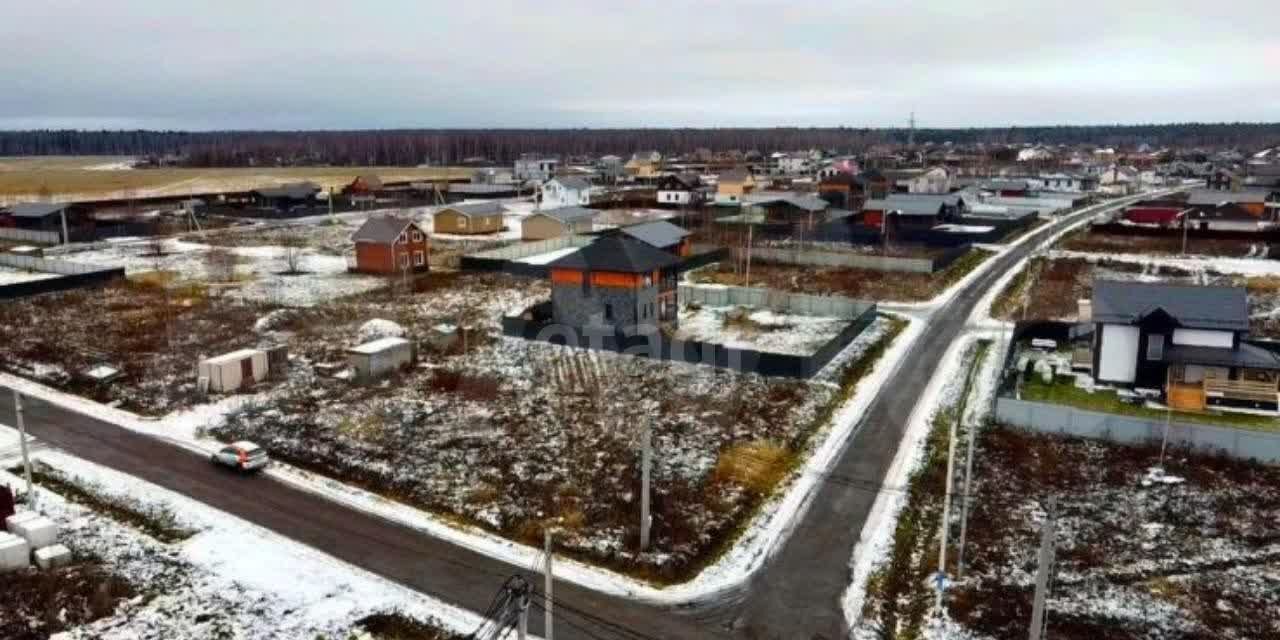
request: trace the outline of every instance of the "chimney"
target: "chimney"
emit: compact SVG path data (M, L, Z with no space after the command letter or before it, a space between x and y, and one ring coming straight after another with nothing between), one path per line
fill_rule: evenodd
M1078 318L1079 322L1092 322L1092 307L1090 299L1078 299Z

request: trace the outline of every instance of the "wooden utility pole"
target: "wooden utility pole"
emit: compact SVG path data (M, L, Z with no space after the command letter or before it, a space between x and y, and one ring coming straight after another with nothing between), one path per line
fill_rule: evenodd
M748 222L748 230L746 252L746 258L745 273L744 286L749 288L750 284L751 249L753 241L753 231L754 225Z
M651 435L651 421L648 416L642 417L643 427L641 514L640 529L640 550L645 551L649 547L651 518L650 511L650 499Z
M66 207L63 207L60 212L61 224L63 236L63 244L67 244L70 243L70 239L66 214Z
M553 568L553 550L551 529L547 528L544 533L545 538L544 545L545 562L544 583L545 600L544 635L545 640L554 640L554 629Z
M1046 604L1049 588L1049 580L1054 560L1054 547L1056 499L1051 497L1048 504L1045 521L1043 525L1039 553L1038 569L1036 577L1035 590L1035 598L1029 632L1029 640L1041 640L1046 626Z
M529 587L526 583L519 602L520 611L518 622L518 640L527 640L528 634L528 611L530 602Z
M19 438L21 455L23 463L27 494L29 500L33 495L33 482L25 429L24 413L21 396L16 389L13 393L15 406L16 420L19 432Z

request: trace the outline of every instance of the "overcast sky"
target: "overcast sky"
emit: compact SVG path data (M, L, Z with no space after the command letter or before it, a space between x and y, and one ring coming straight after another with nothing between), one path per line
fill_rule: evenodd
M903 126L913 108L921 127L1193 121L1280 121L1280 0L1069 1L804 2L623 2L616 0L279 1L12 1L0 23L0 129L47 127L215 129L449 127L812 126Z

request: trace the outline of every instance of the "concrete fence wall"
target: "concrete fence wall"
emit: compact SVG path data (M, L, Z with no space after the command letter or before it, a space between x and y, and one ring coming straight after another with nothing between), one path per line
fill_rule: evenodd
M858 318L876 306L872 303L836 296L821 296L793 293L769 289L708 285L699 285L680 283L677 297L684 303L693 302L709 306L743 306L768 309L793 315L850 318Z
M64 275L75 275L91 273L108 270L102 266L85 264L45 258L0 253L0 265L31 271Z
M469 257L494 260L518 260L571 247L584 247L591 243L595 238L576 235L567 235L545 240L530 242L524 242L489 250L469 254Z
M1146 444L1161 441L1165 427L1164 421L1089 411L1067 406L1022 400L1001 396L996 401L996 418L1001 423L1038 432L1099 439L1126 444ZM1168 440L1171 445L1188 445L1193 449L1206 453L1222 453L1238 459L1253 459L1270 464L1280 464L1280 433L1264 432L1228 427L1178 422L1170 422Z
M0 227L0 239L3 239L44 244L59 244L61 241L61 233L54 231L45 231Z

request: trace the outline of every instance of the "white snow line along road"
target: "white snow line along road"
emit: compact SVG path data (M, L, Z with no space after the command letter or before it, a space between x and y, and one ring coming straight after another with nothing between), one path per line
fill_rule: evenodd
M717 561L689 582L661 589L620 574L565 558L557 562L557 577L586 588L657 604L681 604L705 599L740 587L782 544L810 504L818 482L847 446L857 425L879 389L923 331L924 322L912 319L859 384L856 394L837 411L829 427L815 435L815 448L788 488L767 502L751 521L741 539ZM542 550L474 529L464 529L422 510L387 500L378 495L275 462L268 475L354 509L370 513L516 566L529 566ZM254 401L255 396L237 396L153 421L0 372L0 385L16 388L23 393L82 414L175 443L196 452L208 453L221 446L214 440L196 438L196 428L220 419L241 404Z
M167 505L183 524L198 531L192 538L174 544L184 559L228 582L281 601L276 606L256 604L248 615L275 617L270 623L281 625L255 637L291 637L291 631L301 637L314 637L318 631L343 637L358 619L369 614L398 610L422 619L433 618L455 633L467 634L480 624L479 616L346 563L319 550L297 542L175 492L57 450L43 450L37 456L43 463L101 488L111 495L128 496L144 505ZM62 507L63 497L38 486L36 490L41 505ZM137 637L128 632L129 620L110 623L110 637ZM13 429L0 424L0 436ZM271 610L284 611L290 615L272 616ZM307 580L296 580L299 575L307 575Z

